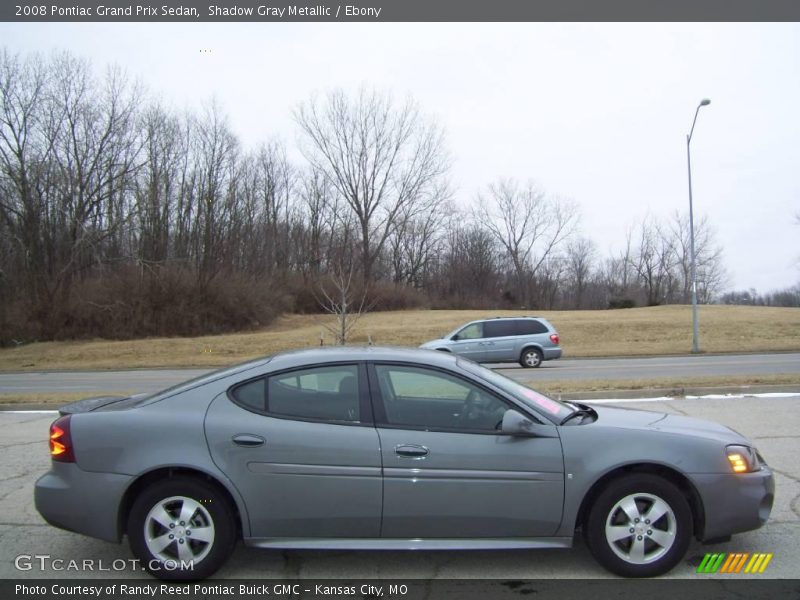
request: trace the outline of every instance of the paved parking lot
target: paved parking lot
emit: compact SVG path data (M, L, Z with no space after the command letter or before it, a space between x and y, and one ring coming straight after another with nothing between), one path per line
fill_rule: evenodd
M611 576L596 564L584 546L579 541L573 550L426 552L268 551L238 547L234 556L217 575L226 578L500 578L512 580L554 578L605 578ZM776 473L776 502L770 522L763 529L736 536L728 543L712 546L693 545L685 562L670 573L669 577L695 579L695 567L705 552L772 552L774 557L762 578L796 578L800 561L800 462L797 457L800 422L800 396L788 397L707 399L625 403L620 406L689 415L716 420L737 430L755 442ZM110 569L114 560L133 558L126 544L117 545L58 530L45 524L33 508L33 483L48 467L47 432L54 415L0 413L0 449L3 457L0 463L0 578L33 577L147 577L146 573L130 571L55 571L51 567L42 571L35 565L29 572L15 569L15 558L20 555L48 555L54 559L94 559Z

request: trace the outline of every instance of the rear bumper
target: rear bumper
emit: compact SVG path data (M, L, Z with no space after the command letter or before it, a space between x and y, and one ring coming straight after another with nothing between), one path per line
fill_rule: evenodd
M118 542L122 539L118 520L119 508L124 494L133 477L124 475L83 471L76 464L53 462L51 470L36 481L34 496L36 509L49 524L64 529L104 540Z
M555 348L543 348L543 355L544 360L551 360L560 358L562 355L562 349L559 347Z
M764 525L768 519L773 505L775 486L772 470L765 466L759 472L743 474L693 474L691 478L700 494L704 506L705 522L701 537L702 541L756 529Z

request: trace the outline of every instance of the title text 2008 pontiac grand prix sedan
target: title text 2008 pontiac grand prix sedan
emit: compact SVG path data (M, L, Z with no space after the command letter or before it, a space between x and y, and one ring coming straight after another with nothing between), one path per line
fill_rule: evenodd
M635 577L661 575L682 560L692 537L710 541L760 527L769 518L775 487L771 470L749 440L722 425L680 416L555 401L466 359L434 351L371 347L290 352L231 367L147 397L89 399L63 407L49 434L53 468L36 483L36 508L51 525L107 540L119 541L127 534L133 552L156 577L200 580L221 567L240 537L247 545L266 548L369 549L445 549L569 547L580 530L597 561L616 574Z

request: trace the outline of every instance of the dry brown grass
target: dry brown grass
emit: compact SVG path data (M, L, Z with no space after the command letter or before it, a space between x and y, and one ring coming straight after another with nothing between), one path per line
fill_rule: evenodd
M131 341L89 341L37 343L0 351L0 370L85 369L104 369L146 367L218 366L284 350L318 345L323 322L331 323L331 317L320 315L287 315L277 320L272 326L257 332L190 338L154 338ZM550 320L559 331L566 357L659 355L687 353L691 346L691 310L689 306L666 306L609 311L539 311L535 313ZM800 350L800 308L784 308L730 306L700 306L701 349L707 353ZM365 343L370 335L375 344L414 346L447 333L460 324L477 318L521 315L523 311L453 311L414 310L406 311L369 313L356 324L352 343ZM326 335L326 344L331 342L330 335Z

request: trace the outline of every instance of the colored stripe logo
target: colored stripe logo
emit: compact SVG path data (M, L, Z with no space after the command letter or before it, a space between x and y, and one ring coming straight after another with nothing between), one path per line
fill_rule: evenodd
M696 572L703 574L724 573L728 574L749 573L763 573L773 556L773 553L707 553L698 567Z

